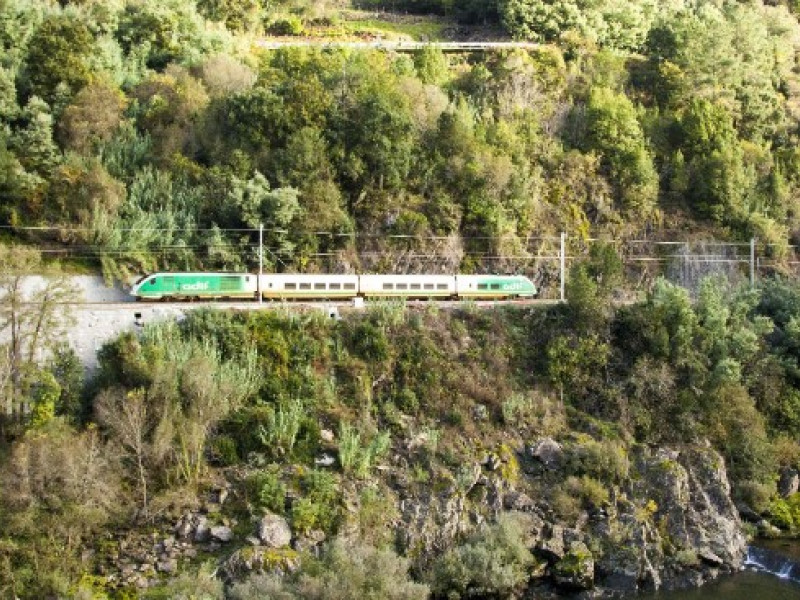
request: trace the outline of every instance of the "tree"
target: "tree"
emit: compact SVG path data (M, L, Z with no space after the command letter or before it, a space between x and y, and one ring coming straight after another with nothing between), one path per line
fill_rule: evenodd
M0 247L0 330L6 337L0 358L0 388L3 395L4 413L12 415L24 415L29 411L31 399L26 393L36 382L38 370L38 361L46 356L60 339L72 320L67 303L75 301L78 292L63 275L55 275L37 283L30 278L42 271L43 266L41 256L36 250L18 246L4 246Z
M120 445L123 451L135 465L137 486L141 497L140 508L145 518L148 513L149 504L148 483L151 476L150 470L154 463L162 460L167 449L155 439L156 430L163 415L158 413L156 407L150 406L144 389L137 389L127 392L117 387L102 392L95 401L95 416L99 424L109 430L112 436Z
M70 104L61 115L58 126L58 137L63 147L84 154L96 150L98 145L110 139L121 123L123 110L126 104L124 95L117 89L107 84L93 83L79 91Z
M30 40L26 62L27 83L31 93L51 102L56 98L58 85L64 83L71 94L75 93L89 82L90 74L88 63L94 43L91 33L83 22L66 14L54 14L45 18Z
M139 0L135 2L127 2L115 35L126 53L139 53L148 68L162 71L170 63L180 64L186 62L191 62L222 50L228 40L228 32L216 33L208 30L194 2L188 3L181 0Z
M594 41L603 46L619 49L637 50L643 42L657 14L658 3L652 0L639 1L633 0L602 0L595 2L587 2L583 0L567 0L554 2L550 0L499 0L500 20L513 37L537 41L552 42L572 36Z
M135 88L131 94L140 104L137 116L138 125L151 134L159 155L164 158L172 158L175 154L183 152L191 154L189 143L193 136L197 118L205 109L209 101L208 95L202 83L182 67L170 65L163 74L154 74Z
M246 32L255 29L261 23L263 10L262 5L267 4L257 0L198 0L197 5L198 11L211 20L224 22L228 30Z
M252 87L256 80L256 74L248 67L234 58L225 54L218 54L205 61L200 70L200 78L211 97L223 97L228 95L246 91Z
M125 498L120 482L120 469L113 447L103 441L95 427L82 432L75 431L58 418L45 427L29 431L14 443L0 471L3 483L0 492L2 539L0 546L0 595L7 597L41 598L71 596L70 586L88 570L85 556L81 557L87 546L103 534L104 528L111 519L123 513Z
M23 167L28 171L47 177L60 160L60 153L53 139L53 119L48 105L40 98L33 96L29 100L22 112L23 126L15 131L11 139L11 146Z
M587 149L598 151L602 158L603 165L615 187L618 196L625 211L632 215L649 217L655 206L658 190L658 177L649 152L646 146L643 132L632 103L624 94L617 94L606 88L593 88L586 109Z
M288 259L294 247L290 225L300 211L297 189L289 188L278 188L271 191L269 183L263 175L257 171L248 181L234 180L234 186L231 195L231 200L239 210L242 222L249 227L256 228L263 223L265 228L265 244L271 256L279 260Z
M681 148L686 158L688 175L686 194L693 207L700 215L712 218L718 222L731 222L746 216L747 211L744 205L748 183L744 172L743 155L730 113L723 106L707 100L699 99L691 102L681 117Z
M78 225L79 231L63 234L63 238L67 240L77 239L81 241L94 242L106 224L115 222L119 210L125 199L125 189L123 184L112 178L97 159L79 160L73 155L67 162L55 169L48 192L48 198L54 211L53 217L55 221L62 224L70 230Z
M0 67L0 130L2 130L2 125L9 123L17 117L20 110L17 100L17 93L13 74L10 70Z
M24 194L25 181L30 179L17 158L8 148L5 136L0 132L0 208L1 212L0 217L6 222L12 221L17 207Z
M100 356L104 387L95 404L98 416L120 442L136 470L136 480L143 503L153 496L152 478L162 482L171 478L190 484L196 484L204 473L206 464L206 443L214 428L227 416L258 391L262 374L257 370L255 353L248 351L235 358L223 359L216 345L207 340L185 339L175 323L163 323L145 329L140 340L133 336L123 336L102 350Z

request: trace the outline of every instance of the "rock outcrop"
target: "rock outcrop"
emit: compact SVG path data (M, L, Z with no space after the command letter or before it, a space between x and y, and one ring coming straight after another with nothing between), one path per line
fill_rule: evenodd
M732 501L724 462L718 453L708 447L691 447L651 450L640 447L633 459L634 472L626 491L630 501L616 503L617 520L629 533L620 539L606 537L608 551L598 563L601 583L609 587L630 590L669 588L697 585L722 573L740 569L746 553L746 543L738 513ZM598 536L613 529L608 522L596 528L592 535Z
M723 459L716 451L704 446L653 449L643 446L634 447L629 457L630 471L620 480L608 486L608 501L582 509L574 520L557 516L560 508L542 491L567 479L568 450L549 438L522 450L519 458L536 462L515 482L506 481L488 462L462 469L461 486L407 490L401 505L404 523L400 532L406 553L422 567L435 555L458 542L464 533L503 512L512 511L529 515L525 539L540 566L532 575L531 583L568 593L587 589L598 595L693 586L741 567L747 548L738 512L733 503Z

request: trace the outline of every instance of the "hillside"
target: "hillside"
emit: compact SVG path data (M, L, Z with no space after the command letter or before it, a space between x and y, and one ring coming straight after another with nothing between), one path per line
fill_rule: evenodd
M559 0L363 0L359 2L223 0L0 0L0 393L0 595L23 598L383 598L554 597L575 592L606 594L698 584L741 566L747 536L795 534L800 530L800 286L775 275L793 272L800 221L800 27L797 3L718 0ZM181 321L149 325L100 349L100 371L87 376L60 333L69 325L71 292L62 270L98 271L120 280L155 270L251 270L257 266L258 227L263 224L267 271L526 273L551 298L557 288L560 233L568 235L568 303L534 308L376 304L337 320L295 310L232 312L197 310ZM329 47L264 49L263 41L486 40L536 42L536 49L445 53L436 45L408 52ZM21 290L22 273L50 275L34 299ZM741 286L739 266L751 260L756 286ZM679 259L695 247L706 264ZM725 271L729 278L701 278L708 271Z
M43 245L59 256L92 262L113 278L160 268L252 269L258 224L266 226L268 269L314 271L524 271L546 282L553 265L536 257L549 255L548 240L564 231L571 240L700 237L730 240L758 239L760 256L782 259L796 229L798 186L798 22L787 6L730 3L660 7L632 1L621 8L557 9L533 0L502 3L480 16L470 3L364 3L369 12L342 5L277 3L263 9L255 2L91 2L4 1L2 5L2 69L0 73L0 188L3 222L17 240ZM284 39L521 39L542 43L540 50L443 54L434 47L415 53L307 49L259 50L256 42L267 35ZM423 16L403 13L426 10L443 15ZM398 13L375 13L375 8L394 8Z

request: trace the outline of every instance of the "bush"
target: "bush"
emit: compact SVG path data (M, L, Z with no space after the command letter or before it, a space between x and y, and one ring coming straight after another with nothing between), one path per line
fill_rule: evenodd
M293 400L282 406L278 406L268 417L267 425L259 427L259 436L262 443L271 454L277 458L290 455L297 440L305 414L304 406L302 400Z
M605 482L620 482L627 477L630 466L625 445L621 442L606 440L599 441L589 438L580 442L573 447L569 455L567 468L570 473L577 475L588 475Z
M764 514L770 509L770 500L777 490L774 482L765 483L756 481L744 481L737 484L734 490L734 495L737 501L742 502L758 514Z
M796 493L784 498L776 498L770 504L768 512L770 517L770 521L781 529L792 531L800 526L800 493Z
M426 600L430 591L426 585L413 582L408 575L408 561L389 550L382 550L336 539L325 551L321 559L305 562L303 571L283 579L260 575L253 576L249 580L234 586L230 596L235 600L254 600L264 598L276 600L349 600L359 598L389 600Z
M565 488L572 496L581 498L585 506L589 508L593 507L597 508L605 506L609 503L610 497L608 486L594 478L587 476L583 476L579 478L572 476L565 481Z
M431 587L435 595L451 598L459 598L468 596L494 596L507 597L527 583L530 568L534 562L534 558L527 548L522 535L522 522L516 518L505 514L493 525L484 527L476 532L463 544L446 552L436 559L428 576Z
M215 462L222 466L231 466L239 463L239 457L237 452L235 440L226 435L221 435L213 438L211 446L211 454Z
M307 533L312 530L319 529L329 533L333 530L340 513L340 495L337 478L334 474L325 471L313 470L302 476L301 485L304 496L295 502L292 507L291 516L293 530L302 533Z
M223 583L215 577L213 568L205 566L196 573L183 573L164 584L148 590L143 596L146 600L223 600L225 596Z
M247 484L248 493L253 503L259 507L278 514L283 514L285 510L286 487L281 481L278 473L277 464L269 470L262 471L253 475L248 479Z
M298 36L305 34L305 29L302 20L296 16L289 16L287 17L277 19L268 24L267 28L267 32L273 35Z
M390 445L390 438L388 432L375 435L369 443L362 443L362 436L348 423L342 422L339 433L339 457L342 468L345 473L353 474L360 478L366 478L377 461L386 453Z

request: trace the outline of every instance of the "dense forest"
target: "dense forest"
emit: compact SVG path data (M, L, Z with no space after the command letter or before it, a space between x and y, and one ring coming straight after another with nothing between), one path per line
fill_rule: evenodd
M0 0L0 327L5 335L0 385L6 413L0 421L0 595L19 598L376 599L519 597L528 589L585 589L633 571L631 589L650 589L682 573L736 567L737 541L729 555L694 538L723 539L707 522L690 536L685 516L712 498L731 536L800 531L800 493L781 493L780 477L800 470L800 287L792 281L765 279L752 289L711 278L689 291L660 278L636 302L618 303L628 272L614 242L626 238L758 240L760 253L780 263L800 237L800 4L751 0L373 0L317 2L250 0ZM238 314L199 309L179 323L151 324L100 349L98 371L87 375L59 333L69 324L70 282L59 275L32 299L20 283L23 274L90 266L117 280L154 269L252 269L259 225L265 225L266 268L281 271L528 271L545 241L563 231L587 249L572 260L564 305L487 309L377 303L339 319L281 309ZM490 39L537 42L536 49L445 53L436 47L405 53L335 47L258 48L265 35L285 40Z
M800 28L791 7L753 2L545 2L534 0L491 2L364 2L367 8L440 13L543 45L536 51L445 54L433 48L409 54L331 49L257 50L258 35L326 32L351 39L335 5L243 0L185 2L4 0L0 5L0 191L3 223L17 236L101 261L107 276L119 277L156 268L240 268L254 265L255 227L265 224L268 268L313 271L513 270L521 264L506 258L535 253L535 240L564 231L576 239L647 232L654 237L697 231L720 239L759 239L768 254L781 256L796 231L800 176L800 154L797 148L800 84L797 59Z

